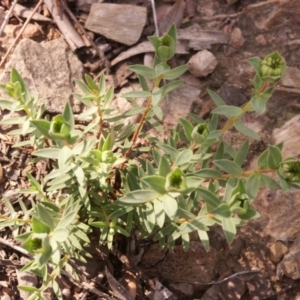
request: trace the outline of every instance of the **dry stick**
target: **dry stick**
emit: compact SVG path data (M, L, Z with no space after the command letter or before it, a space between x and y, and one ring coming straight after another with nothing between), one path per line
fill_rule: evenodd
M9 20L10 16L11 15L13 11L15 6L16 6L18 0L14 0L14 1L11 6L8 12L5 17L2 25L0 29L0 36L2 36L3 31Z
M56 0L43 0L47 8L50 12L54 21L59 29L65 40L68 44L71 50L74 51L79 48L85 46L85 44L81 37L75 29L71 23L67 15L60 9L60 5L57 4Z
M7 51L2 60L0 64L0 68L3 67L4 64L8 56L11 52L20 38L26 27L32 18L35 13L36 13L38 9L41 5L43 2L43 0L40 0L34 9L31 14L27 19L25 23L23 25L20 31L14 41L10 48Z
M104 52L101 49L101 48L96 45L91 37L86 31L84 28L76 18L69 8L67 4L66 5L66 0L61 0L61 4L63 5L63 9L67 12L70 17L76 24L81 31L86 37L89 41L99 57L104 63L106 68L106 73L109 74L109 63L105 56Z
M181 280L172 281L174 282L177 283L186 283L196 285L215 285L223 283L233 278L238 276L250 274L254 273L258 273L261 271L259 270L247 270L249 271L244 271L238 272L227 277L219 281L214 281L206 283L204 282L193 282Z

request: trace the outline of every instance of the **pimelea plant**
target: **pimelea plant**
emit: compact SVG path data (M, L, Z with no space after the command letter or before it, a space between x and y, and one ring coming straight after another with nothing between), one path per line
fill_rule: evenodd
M89 235L92 227L100 227L99 243L113 248L115 234L130 235L133 228L138 228L142 237L150 236L162 246L174 247L176 240L180 238L184 249L188 250L191 232L197 232L205 248L209 249L208 231L211 226L221 226L228 242L232 242L236 234L236 228L259 215L251 206L260 188L265 187L287 190L293 187L299 187L300 177L300 161L295 158L282 158L281 145L270 145L259 157L257 167L253 170L243 171L243 164L247 156L249 145L249 138L259 140L259 135L240 121L246 112L255 111L259 114L265 113L267 102L271 97L276 83L282 78L286 63L276 51L262 60L257 57L248 60L256 72L253 82L253 97L241 107L229 106L213 91L208 91L217 108L213 110L211 120L205 120L191 114L189 120L181 119L177 127L162 141L143 132L142 128L146 122L158 127L163 116L160 104L167 94L182 84L177 78L189 68L185 65L171 69L167 62L174 56L177 38L175 25L161 38L154 36L148 38L155 49L155 57L153 67L134 65L129 68L138 75L141 90L130 92L124 95L132 104L133 109L121 114L110 108L114 93L113 88L107 88L103 75L97 84L86 74L84 82L76 80L84 95L75 95L87 108L78 118L83 121L91 120L77 127L69 101L61 114L51 118L45 114L45 105L38 105L38 99L31 96L23 80L16 70L12 69L10 82L0 86L12 100L0 100L0 106L11 111L25 111L25 116L3 120L1 124L23 125L20 129L11 131L10 135L21 135L26 138L13 146L32 149L32 165L44 159L51 163L52 168L46 176L38 182L32 174L28 173L29 188L19 192L30 196L30 205L25 205L21 195L18 202L24 214L19 215L5 196L3 200L10 212L10 216L0 215L0 226L11 226L14 237L34 258L22 270L31 271L43 278L41 287L18 286L23 290L33 292L28 299L43 299L43 291L52 286L58 298L63 299L57 280L63 269L78 277L70 264L71 257L84 261L89 254L83 249L90 244ZM233 127L245 135L245 141L237 151L222 139L223 133ZM136 141L139 136L145 136L149 143L142 149L136 149ZM124 119L134 115L142 115L138 124L124 124ZM147 99L145 107L139 106L134 99L143 97ZM228 118L224 126L220 128L218 120L219 114ZM141 150L148 155L140 156ZM154 83L150 88L146 82ZM162 80L168 82L162 86ZM276 173L278 180L273 179Z

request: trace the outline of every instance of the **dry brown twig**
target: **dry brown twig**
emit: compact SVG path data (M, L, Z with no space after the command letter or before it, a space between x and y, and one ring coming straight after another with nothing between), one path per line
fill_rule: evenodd
M40 0L34 9L29 17L23 25L20 31L15 39L13 43L7 51L2 59L1 63L0 64L0 68L3 67L4 64L7 58L17 43L25 29L28 24L43 2L43 0Z
M186 283L196 285L214 285L221 284L231 279L239 276L251 274L255 273L259 273L260 271L255 269L253 270L249 270L238 272L229 276L224 278L224 279L217 281L207 282L209 283L201 282L193 282L182 280L177 280L173 282L180 283Z
M91 44L93 48L96 52L99 57L102 61L105 66L106 70L106 74L109 74L109 66L110 68L109 62L106 58L104 53L101 48L96 45L91 37L77 19L71 11L68 6L66 2L66 0L60 0L60 4L61 3L63 8L69 16L75 23L77 25L81 32L88 40Z
M16 6L18 0L14 0L14 1L11 6L5 17L0 29L0 35L1 37L4 30L5 26L6 26L13 11L15 6Z

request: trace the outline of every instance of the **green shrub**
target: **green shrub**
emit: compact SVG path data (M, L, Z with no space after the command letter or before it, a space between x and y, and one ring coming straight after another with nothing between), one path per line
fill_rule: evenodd
M22 269L42 276L43 283L41 287L19 287L33 293L28 299L43 299L43 292L47 287L52 286L58 298L63 299L56 279L64 268L76 275L68 261L71 257L84 261L89 254L83 249L90 244L89 236L92 227L100 227L99 243L111 248L116 234L129 236L133 228L138 228L142 237L150 236L162 246L173 248L177 239L181 239L183 248L188 251L190 234L196 231L206 250L210 249L207 231L213 226L221 226L228 242L232 242L236 234L236 228L259 215L251 206L260 188L265 187L287 190L293 187L299 187L300 175L299 161L294 158L282 159L281 145L270 146L259 156L257 169L244 171L243 167L249 148L249 141L247 137L238 151L221 139L223 133L233 127L251 139L259 140L258 134L244 125L240 119L249 111L255 111L259 114L264 113L275 86L282 76L285 68L285 62L276 51L262 60L256 57L248 60L256 72L253 82L253 98L241 107L229 106L213 91L208 91L216 106L209 121L192 114L189 119L181 119L177 127L162 141L143 132L143 124L149 123L158 128L163 115L160 104L167 94L182 84L177 78L188 70L188 66L184 65L171 69L166 62L175 55L176 29L174 25L162 39L152 35L149 39L156 51L153 68L135 64L129 68L138 75L142 91L133 91L124 95L132 104L132 109L121 114L110 108L115 92L107 86L103 75L97 84L86 74L84 82L76 80L84 95L74 94L86 107L79 120L91 120L78 128L68 101L61 115L49 118L44 105L38 105L38 99L31 96L23 80L16 70L12 69L10 82L0 86L12 100L0 100L0 107L12 111L25 111L25 116L3 120L1 124L23 125L20 129L11 131L10 135L23 135L26 139L13 146L34 148L32 165L42 160L50 161L53 170L39 181L27 172L30 188L20 191L19 204L24 214L20 218L7 198L2 198L10 212L10 217L0 216L1 226L10 226L14 236L32 256L33 260ZM141 114L139 124L124 124L124 118ZM136 149L137 138L143 136L149 143L142 148ZM21 194L30 195L31 205L28 209L22 199ZM141 97L148 99L145 107L139 106L134 100ZM227 120L224 126L219 128L218 115L226 116ZM149 80L153 82L153 87L148 87ZM274 180L273 174L277 174L278 180Z

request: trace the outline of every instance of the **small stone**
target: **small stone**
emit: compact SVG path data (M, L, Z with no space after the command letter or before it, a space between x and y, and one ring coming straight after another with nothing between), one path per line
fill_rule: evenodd
M22 39L15 49L10 60L5 66L5 70L0 75L0 82L10 82L10 77L11 69L15 68L23 78L32 96L40 95L38 105L44 103L50 113L61 113L67 100L69 99L74 112L78 112L77 106L78 100L74 98L73 93L77 92L81 93L79 87L74 87L73 78L83 79L83 66L75 54L71 52L63 38L41 44L37 43L30 39ZM9 98L0 90L0 95L1 99L5 99Z
M240 28L235 27L232 32L230 36L230 41L229 43L235 48L239 48L243 46L245 42L245 40L243 36L242 32Z
M42 34L37 25L35 24L33 24L29 23L25 28L22 34L22 38L32 38L37 37L42 35ZM21 26L20 29L21 31Z
M71 299L71 292L69 288L64 288L62 291L62 293L64 297L64 299L68 300Z
M286 71L281 81L281 83L283 86L295 88L300 89L300 70L297 68L291 67L287 67Z
M222 98L226 103L228 105L240 106L247 102L248 100L239 87L230 84L224 83L221 87L219 93Z
M141 7L134 5L117 4L101 3L93 3L91 7L89 16L84 26L91 31L98 33L110 39L121 43L127 45L132 45L136 43L139 39L146 23L147 15L147 10L145 7Z
M238 278L233 278L233 279L226 282L220 285L223 293L223 295L227 295L228 299L233 300L240 300L246 291L246 285L244 281L237 277Z
M270 258L274 263L278 263L282 258L284 255L288 253L288 247L285 245L280 241L276 241L273 245L270 246Z
M262 34L259 34L255 39L258 44L262 46L266 46L268 43L265 38Z
M277 274L284 275L295 280L296 280L300 279L300 235L298 235L298 236L292 245L289 250L289 253L285 255L281 262L278 264L277 269Z
M213 72L217 65L217 60L216 58L210 51L206 50L202 50L197 53L191 57L188 63L189 67L189 70L194 76L199 77L205 77L211 73Z

